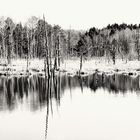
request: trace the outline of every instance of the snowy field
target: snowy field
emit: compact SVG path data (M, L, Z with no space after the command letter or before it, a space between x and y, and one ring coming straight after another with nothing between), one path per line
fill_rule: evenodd
M108 62L106 59L102 58L103 59L92 59L84 61L83 62L82 71L81 71L84 75L91 74L95 72L109 74L119 73L133 75L133 76L138 75L140 75L140 61L135 60L131 61L128 61L116 60L116 64L114 65L112 61ZM0 74L4 74L7 73L11 75L25 75L27 70L27 61L24 59L19 59L17 60L12 60L10 65L6 66L5 63L7 63L3 60L1 60L0 67ZM80 63L79 59L75 59L71 60L65 60L62 64L61 62L60 70L61 72L65 72L71 75L74 75L79 71ZM30 74L34 74L38 73L40 74L44 74L44 60L34 59L33 60L29 60L29 70Z

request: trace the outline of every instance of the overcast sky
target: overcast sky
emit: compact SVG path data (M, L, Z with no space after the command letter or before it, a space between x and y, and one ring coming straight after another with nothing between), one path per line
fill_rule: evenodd
M41 18L43 14L44 13L49 24L58 24L62 27L66 29L70 28L70 26L74 29L89 29L89 28L94 26L98 28L100 28L104 27L108 24L110 23L111 24L116 22L119 23L125 22L126 23L140 23L140 4L139 0L0 0L0 16L9 16L13 18L16 22L20 21L25 22L29 17L33 15Z

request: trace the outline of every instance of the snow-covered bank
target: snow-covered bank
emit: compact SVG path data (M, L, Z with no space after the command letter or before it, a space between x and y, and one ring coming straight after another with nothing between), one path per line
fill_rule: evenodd
M132 75L140 75L140 61L135 60L133 61L128 61L126 64L126 61L118 60L117 59L115 66L112 61L109 62L104 59L99 60L97 59L92 59L94 60L84 61L83 64L82 72L89 74L96 72L100 73L111 74L116 73ZM61 69L63 69L67 71L68 72L72 73L76 73L79 69L79 60L73 60L75 61L70 60L66 61L62 66Z
M102 58L103 59L97 60L99 59L94 59L86 61L83 62L82 73L85 74L91 74L95 72L108 74L119 73L133 75L140 75L140 61L135 60L133 61L128 61L126 64L126 61L118 60L117 60L115 65L113 65L112 61L109 62ZM4 74L6 73L16 75L24 75L26 74L27 66L27 61L24 59L20 59L16 60L12 60L10 65L6 66L4 60L1 60L0 67L0 74ZM72 60L66 60L62 63L61 64L60 70L61 72L65 72L71 75L74 75L79 71L80 63L79 59L76 59ZM44 62L43 60L35 59L29 61L29 70L30 74L35 74L37 73L43 75L44 73Z

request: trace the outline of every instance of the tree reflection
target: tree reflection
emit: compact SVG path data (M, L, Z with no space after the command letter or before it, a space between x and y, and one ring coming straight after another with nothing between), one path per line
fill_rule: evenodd
M36 75L31 76L11 77L0 77L0 111L8 110L11 111L15 109L21 104L25 105L30 111L36 111L42 108L47 107L46 114L46 121L45 138L47 138L48 122L49 112L53 113L53 109L52 100L54 100L58 108L61 104L61 99L64 94L66 89L69 89L72 97L72 91L76 88L80 88L82 93L83 91L84 93L84 88L90 88L95 94L98 89L102 89L106 90L110 93L115 94L126 94L128 90L129 91L131 92L135 91L136 94L139 94L140 88L140 76L138 76L134 78L127 75L116 74L112 75L108 75L95 73L91 75L87 76L82 76L76 75L72 77L67 75L67 74L62 73L54 76L53 75L48 79L42 76Z
M35 111L50 104L51 110L52 114L53 113L52 104L52 99L55 99L57 106L60 106L62 96L63 96L66 89L69 89L72 93L72 89L77 88L75 87L81 88L81 92L86 87L91 89L95 93L97 89L103 88L104 90L108 90L108 92L116 94L118 93L122 93L124 94L128 91L134 91L138 94L140 90L140 86L139 82L140 80L140 76L133 78L127 75L116 74L112 75L99 74L95 73L92 75L82 77L76 76L72 77L68 76L65 74L61 74L59 73L58 75L50 77L51 78L47 79L43 77L38 75L19 77L1 77L0 80L0 110L8 110L12 111L14 109L20 104L24 102L31 111Z

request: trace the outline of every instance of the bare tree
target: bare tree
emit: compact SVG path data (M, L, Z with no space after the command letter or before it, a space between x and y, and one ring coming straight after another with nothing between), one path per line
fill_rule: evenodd
M140 59L140 49L139 38L140 40L139 36L140 32L139 31L139 27L138 29L137 27L136 32L135 44L138 57L138 62Z
M44 38L45 52L45 63L44 61L45 65L45 74L46 72L46 64L47 66L47 76L50 77L50 70L49 59L49 55L48 42L47 30L46 25L45 18L43 14L44 26Z

